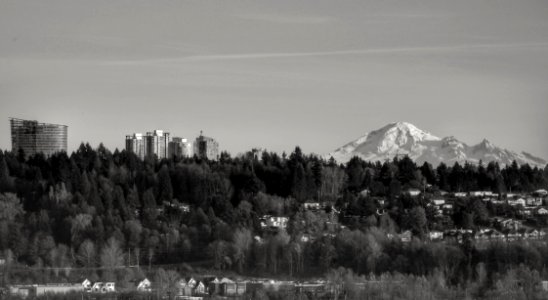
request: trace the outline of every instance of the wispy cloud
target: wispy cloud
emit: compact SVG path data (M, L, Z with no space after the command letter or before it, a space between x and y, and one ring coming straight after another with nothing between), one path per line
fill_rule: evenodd
M328 16L302 15L292 15L262 14L240 14L238 15L234 15L235 17L247 20L259 21L275 23L286 24L320 24L329 22L333 20L333 18Z
M544 42L533 42L529 43L497 44L477 44L459 45L437 46L413 47L374 48L364 49L339 50L329 51L301 52L281 52L259 53L225 54L197 55L188 56L177 58L173 58L146 60L121 61L111 62L107 62L114 64L135 64L158 63L196 62L209 61L247 60L259 59L280 58L308 57L321 56L355 55L370 54L410 53L431 52L456 51L480 49L498 49L521 48L527 48L548 47L548 43Z

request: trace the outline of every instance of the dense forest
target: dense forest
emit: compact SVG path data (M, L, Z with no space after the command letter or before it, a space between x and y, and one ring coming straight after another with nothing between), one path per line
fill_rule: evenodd
M433 221L427 204L428 198L447 192L464 192L476 190L489 190L502 195L509 192L528 192L548 187L548 167L541 169L514 164L502 167L495 163L433 166L427 163L417 165L407 157L381 162L366 162L356 157L345 165L303 153L299 147L288 155L253 150L234 158L224 151L216 161L191 158L158 160L152 157L141 160L132 153L117 150L112 152L101 145L95 150L88 144L82 145L70 155L60 153L47 158L39 154L26 159L24 153L0 152L0 252L6 263L2 272L2 283L23 282L70 281L83 276L96 280L116 280L120 286L154 269L175 269L181 272L193 272L200 268L247 275L297 278L335 274L340 266L350 276L400 276L387 274L402 274L419 278L437 278L449 286L460 287L470 282L480 282L476 292L486 294L511 274L540 278L548 277L548 245L543 241L520 243L494 243L481 248L466 240L463 244L434 243L422 238L428 230L450 228L476 228L487 223L500 207L489 206L474 197L456 200L454 214L442 221ZM290 217L287 230L264 232L259 219L265 215ZM388 236L410 229L416 238L405 244ZM325 209L313 212L303 209L304 202L325 202ZM410 197L402 193L412 187L424 192L421 197ZM381 198L385 203L382 214L378 213ZM508 206L508 214L515 213Z

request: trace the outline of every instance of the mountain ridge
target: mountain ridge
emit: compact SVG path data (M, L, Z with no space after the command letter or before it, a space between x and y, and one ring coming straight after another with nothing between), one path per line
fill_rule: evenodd
M407 155L419 164L426 162L436 165L442 162L452 165L456 162L463 163L467 162L477 164L481 161L485 163L495 161L502 165L509 165L515 160L519 165L527 164L538 167L544 168L547 164L546 160L535 156L527 152L517 152L502 148L495 145L485 138L479 143L475 145L469 145L452 136L441 138L419 128L409 122L392 122L376 130L371 131L329 153L326 158L333 157L338 163L347 163L352 157L357 156L368 161L383 161L401 155Z

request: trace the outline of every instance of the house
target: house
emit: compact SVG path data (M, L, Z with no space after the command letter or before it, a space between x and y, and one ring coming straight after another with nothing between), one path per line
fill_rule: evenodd
M434 240L439 240L443 239L444 235L444 233L440 231L430 231L428 234L429 239L433 241Z
M547 209L543 207L542 207L538 209L537 208L536 213L538 215L548 215L548 209Z
M481 229L477 231L474 235L474 239L478 241L494 241L501 240L506 238L504 234L494 229L488 228L486 229Z
M91 292L92 288L92 282L88 279L87 278L83 280L82 283L81 283L84 290L84 291L89 292Z
M137 282L136 290L140 292L149 292L152 290L151 287L151 281L146 278L145 278Z
M446 203L445 199L434 199L430 202L433 202L431 203L437 206L441 206L445 204Z
M177 206L177 207L181 212L185 213L189 213L190 211L190 205L185 203L179 203Z
M201 281L199 281L195 286L193 293L193 295L203 295L207 294L207 288L205 284Z
M527 206L541 206L542 204L542 198L527 197L525 200Z
M471 197L483 197L485 195L483 191L473 191L469 193Z
M178 210L181 212L186 213L190 212L190 205L186 203L173 202L167 201L163 201L164 206L169 208Z
M511 230L513 231L508 232L506 236L507 240L510 241L515 241L521 239L522 235L519 231L515 230Z
M221 292L222 295L226 296L230 296L235 295L237 290L237 286L235 282L225 277L220 280Z
M449 215L453 213L453 204L447 203L441 206L442 209L444 214Z
M535 229L528 229L530 230L526 230L523 234L523 237L529 239L538 239L539 237L539 231Z
M101 292L102 287L104 283L102 282L95 282L92 287L91 290L91 292L97 293Z
M316 211L321 209L321 206L319 202L307 202L303 203L304 210L309 210Z
M281 217L267 216L263 216L261 219L261 227L264 229L283 229L287 228L287 226L289 219L288 217Z
M14 296L19 297L24 299L35 294L35 290L33 286L29 285L10 285L8 286L9 294L10 296Z
M246 282L245 282L240 281L236 282L236 293L237 295L241 295L245 294L246 290L246 286L247 286Z
M500 240L505 238L504 234L496 230L491 230L488 234L489 237L491 241L495 240Z
M420 195L421 193L421 191L417 189L409 189L404 193L412 197L416 197Z
M456 242L461 243L463 242L464 238L472 236L473 234L472 230L462 229L452 229L444 232L444 240Z
M541 285L542 291L546 291L544 292L548 291L548 281L541 281Z
M454 197L461 198L465 197L468 195L464 192L457 192L453 194Z
M520 205L524 207L526 206L526 200L522 198L520 198L516 200L508 200L508 204L512 206L515 206Z
M223 284L224 283L234 283L234 281L226 277L222 277L224 278L220 279L219 283Z
M362 190L359 194L359 195L363 197L367 197L370 193L371 192L367 189Z
M97 293L101 293L114 292L115 290L114 285L115 287L115 283L113 282L95 282L92 287L92 292Z
M31 298L54 294L64 294L74 292L83 292L85 287L80 283L73 284L67 283L49 283L51 284L13 285L8 286L9 294L13 296L17 296L22 298L33 297Z
M412 238L412 234L410 230L408 230L404 232L398 235L398 236L401 241L401 242L406 243L410 242Z
M498 220L498 224L501 228L512 229L516 230L520 228L522 226L522 222L517 220L511 219L505 219L503 220Z
M218 294L221 292L220 287L220 280L216 277L207 277L202 280L202 281L206 286L209 293L209 294L214 295Z
M189 278L184 278L179 280L178 283L178 287L179 291L178 294L181 295L188 296L192 296L197 283L195 279L191 277Z
M548 196L548 191L545 189L539 189L532 193L535 195L540 197L544 197Z

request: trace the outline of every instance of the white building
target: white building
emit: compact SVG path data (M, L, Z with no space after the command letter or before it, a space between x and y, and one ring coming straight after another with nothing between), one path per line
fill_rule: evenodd
M261 228L265 228L286 229L289 219L288 217L280 217L268 216L264 216L261 220Z
M173 137L168 146L168 155L170 158L175 157L181 158L182 157L192 157L193 155L193 146L192 142L190 142L185 138L177 137Z
M152 290L151 285L151 281L146 278L142 279L144 280L139 281L137 285L136 290L142 292L149 292Z
M406 191L406 194L412 197L415 197L420 195L421 193L421 191L417 189L410 189Z
M441 206L445 204L445 199L434 199L433 198L432 203L437 206Z
M321 206L319 202L304 202L303 205L304 209L309 210L320 210L321 208Z
M194 146L194 154L201 158L206 158L212 160L218 159L219 153L219 145L217 141L212 138L204 136L203 137L202 132L198 138L197 136Z

